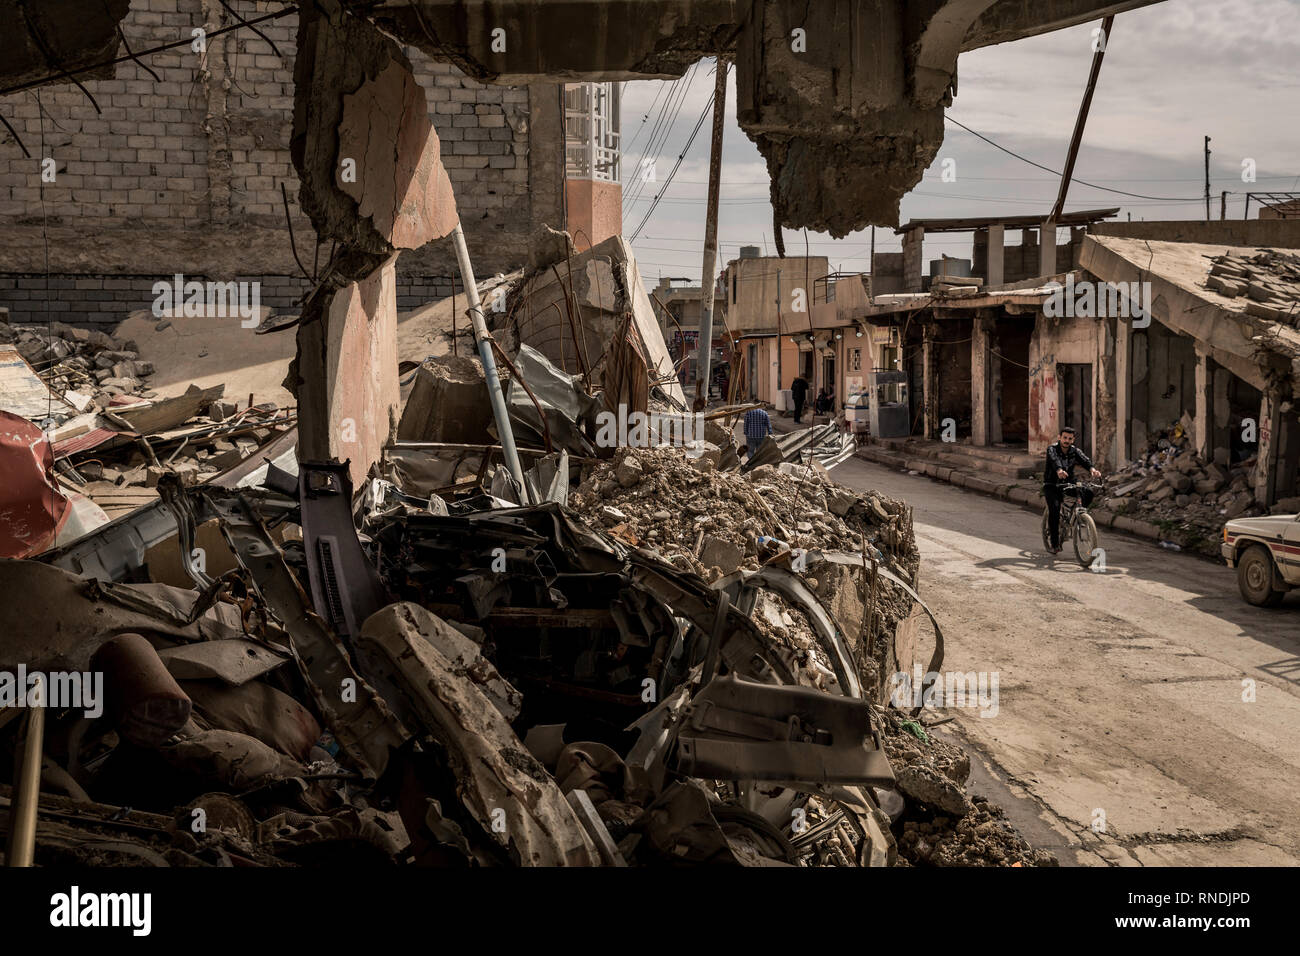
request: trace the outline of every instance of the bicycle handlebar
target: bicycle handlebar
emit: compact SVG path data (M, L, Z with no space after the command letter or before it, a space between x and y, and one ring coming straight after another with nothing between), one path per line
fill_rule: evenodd
M1099 482L1068 482L1056 486L1059 490L1066 491L1076 491L1083 488L1087 488L1095 490L1101 490L1105 486Z

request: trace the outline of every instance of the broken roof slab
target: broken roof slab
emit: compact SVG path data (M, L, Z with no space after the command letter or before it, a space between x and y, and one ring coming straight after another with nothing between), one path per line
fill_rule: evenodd
M1289 375L1293 382L1300 382L1300 331L1247 313L1243 298L1230 298L1205 287L1214 258L1228 252L1246 256L1270 250L1266 247L1245 247L1088 235L1080 252L1080 266L1101 280L1115 283L1152 282L1152 316L1173 331L1193 337L1217 362L1261 390L1277 375Z
M1016 0L772 0L762 3L731 0L389 0L378 7L359 0L345 4L394 35L437 58L449 60L479 81L515 85L546 80L597 81L677 78L700 57L726 55L736 60L737 120L767 160L776 215L782 226L825 231L838 238L869 225L897 225L901 197L918 183L943 142L943 111L956 92L957 56L963 51L1070 26L1159 0L1101 3L1094 0L1047 0L1031 4ZM589 28L574 32L575 21Z

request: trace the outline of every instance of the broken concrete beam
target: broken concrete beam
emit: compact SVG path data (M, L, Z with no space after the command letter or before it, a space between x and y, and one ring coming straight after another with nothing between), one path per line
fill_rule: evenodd
M1218 292L1227 297L1232 298L1241 295L1245 288L1242 282L1237 281L1217 275L1213 275L1208 279L1207 284L1210 289Z
M458 443L482 443L490 440L489 428L493 421L490 405L485 400L487 389L482 366L478 359L464 356L445 356L429 359L418 369L399 424L397 434L398 440Z
M207 416L214 421L218 422L222 422L232 417L237 413L238 407L236 402L221 400L210 402L207 409Z
M704 535L700 556L700 562L706 568L719 567L724 573L729 573L737 568L745 557L743 549L738 545L725 539L712 535Z

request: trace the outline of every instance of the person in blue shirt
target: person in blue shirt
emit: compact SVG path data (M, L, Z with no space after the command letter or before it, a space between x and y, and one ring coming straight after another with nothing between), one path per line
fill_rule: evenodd
M748 456L752 458L763 441L772 431L770 418L767 412L762 408L753 408L746 413L743 426L748 448Z

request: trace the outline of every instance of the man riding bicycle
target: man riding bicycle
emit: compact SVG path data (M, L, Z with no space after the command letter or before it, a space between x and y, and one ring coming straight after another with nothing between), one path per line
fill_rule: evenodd
M1059 539L1060 509L1064 496L1060 486L1071 483L1074 468L1080 466L1089 468L1092 478L1099 478L1101 473L1083 451L1075 445L1075 428L1066 425L1060 431L1057 442L1047 447L1043 491L1048 503L1050 549L1054 555L1062 550ZM1093 499L1093 492L1087 488L1079 488L1078 493L1085 508L1089 507Z

